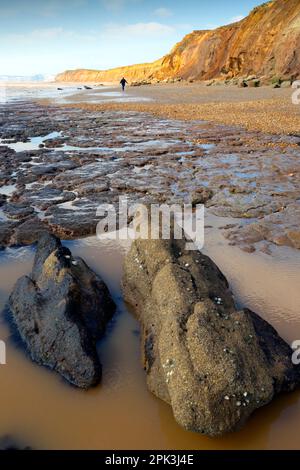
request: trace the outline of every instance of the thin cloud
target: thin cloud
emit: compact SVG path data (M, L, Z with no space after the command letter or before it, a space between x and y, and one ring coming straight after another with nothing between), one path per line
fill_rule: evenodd
M159 7L161 8L157 8L154 12L155 15L162 18L166 18L172 16L173 14L173 13L170 9L163 7Z
M52 28L44 28L32 30L31 32L26 33L13 33L2 35L0 35L2 43L6 42L9 44L13 43L18 45L29 44L34 44L32 45L40 44L44 42L48 45L51 41L64 40L73 40L75 39L83 41L84 40L94 40L97 36L92 32L85 34L79 34L74 31L70 30L66 30L61 27L54 27Z
M238 22L245 18L245 16L243 15L239 15L232 17L229 21L229 23L233 23Z
M33 17L37 16L46 17L55 17L61 15L65 11L72 10L86 6L89 0L49 0L42 2L39 0L32 0L28 1L20 0L10 0L9 5L4 7L0 4L0 18L14 16L18 16L23 15L27 16L32 15Z
M116 37L123 36L127 37L128 36L156 36L154 37L168 35L175 32L175 28L171 27L171 26L156 22L142 23L129 24L125 25L112 24L108 24L104 29L104 34L107 36L112 36Z
M132 4L137 3L141 0L99 0L101 5L107 10L113 13L120 13L128 4Z

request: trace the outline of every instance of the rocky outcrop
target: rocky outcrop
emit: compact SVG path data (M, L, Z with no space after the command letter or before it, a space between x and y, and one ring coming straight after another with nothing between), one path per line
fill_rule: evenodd
M300 77L300 4L298 0L274 0L257 7L244 19L238 22L212 30L194 31L186 36L174 47L170 53L154 63L121 67L106 71L83 70L67 71L57 76L57 81L89 81L102 82L119 81L123 74L129 81L156 80L163 80L176 77L187 79L207 80L217 78L247 77L251 75L268 78L280 77L289 79Z
M255 244L266 240L271 242L276 245L282 246L288 246L293 248L300 249L300 201L296 201L278 211L272 213L251 223L235 227L224 233L225 237L231 241L231 245L237 243L247 250L254 251L255 249Z
M25 450L33 450L32 448L28 446L24 446L19 440L10 435L5 435L0 437L0 451L7 450L5 451Z
M142 325L142 347L148 387L155 395L171 405L176 421L184 428L211 436L221 435L239 428L255 410L267 404L280 392L293 390L300 380L300 369L291 363L292 350L267 322L248 309L237 310L226 279L212 260L197 251L185 251L184 240L136 240L126 258L124 266L123 289L125 299L134 309Z
M115 305L104 282L89 268L81 258L74 258L69 249L62 246L60 240L52 235L44 233L39 240L32 270L30 276L23 276L17 282L9 299L9 308L13 321L33 360L56 371L69 382L80 388L87 388L97 384L101 377L101 367L96 348L96 342L103 334L107 323L111 318L115 310Z

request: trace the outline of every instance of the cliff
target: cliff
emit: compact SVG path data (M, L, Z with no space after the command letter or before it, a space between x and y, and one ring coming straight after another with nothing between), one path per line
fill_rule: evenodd
M218 78L244 77L250 75L287 78L295 78L300 77L300 0L275 0L254 8L246 18L238 22L218 28L214 30L194 31L183 38L181 42L175 45L169 54L152 63L141 64L117 68L105 71L87 70L82 69L64 72L56 77L56 81L91 81L100 82L119 81L123 74L129 81L173 78L180 77L186 79L204 80Z
M143 80L158 75L162 65L163 59L161 59L151 63L140 64L120 67L104 71L90 70L86 69L68 70L56 76L56 81L73 82L112 82L119 81L124 75L128 81Z

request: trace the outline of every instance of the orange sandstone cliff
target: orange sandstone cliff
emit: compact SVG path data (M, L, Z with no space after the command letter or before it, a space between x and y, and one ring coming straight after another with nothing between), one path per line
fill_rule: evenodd
M122 67L104 71L89 70L81 69L63 72L56 77L56 81L81 81L108 82L119 81L123 74L129 81L154 80L162 80L170 78L177 78L201 80L206 80L217 78L245 77L250 75L294 79L300 77L300 0L274 0L257 7L244 19L238 22L212 30L200 31L194 31L183 38L183 40L174 46L170 53L155 62Z

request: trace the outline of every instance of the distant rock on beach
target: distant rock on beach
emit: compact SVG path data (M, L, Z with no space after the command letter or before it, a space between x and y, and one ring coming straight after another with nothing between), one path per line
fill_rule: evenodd
M96 348L96 342L103 335L106 325L113 315L115 310L115 305L106 286L100 277L93 272L81 258L73 257L69 249L63 246L58 238L46 232L39 239L31 275L21 277L17 282L9 299L9 311L21 337L25 344L32 359L39 364L44 365L56 371L69 382L78 387L85 389L97 384L101 378L101 367Z
M270 324L248 309L237 310L227 280L211 259L197 251L185 251L185 240L139 240L134 242L124 264L123 291L125 299L134 309L142 325L142 347L148 387L155 395L171 405L176 421L186 429L212 436L218 436L240 428L255 410L267 404L280 392L293 390L300 383L300 368L292 364L292 350L278 334Z

